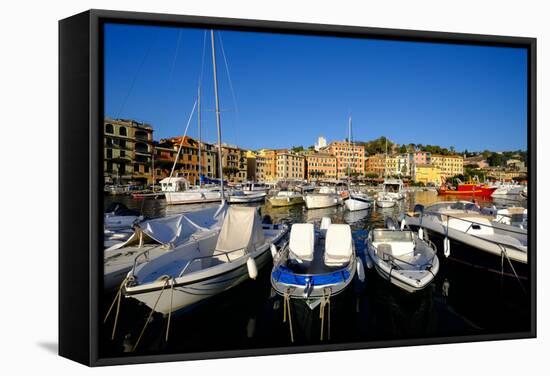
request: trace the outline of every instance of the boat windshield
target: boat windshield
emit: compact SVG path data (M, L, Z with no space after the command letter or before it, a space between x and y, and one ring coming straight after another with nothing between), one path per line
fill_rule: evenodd
M372 231L372 242L413 242L412 231L397 231L382 229L376 229Z

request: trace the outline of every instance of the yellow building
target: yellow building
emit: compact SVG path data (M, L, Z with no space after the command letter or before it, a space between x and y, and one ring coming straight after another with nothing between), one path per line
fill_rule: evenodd
M414 181L418 183L422 183L425 185L432 185L439 186L441 183L441 177L442 177L440 168L436 166L425 164L416 165L415 172Z
M431 164L434 166L439 167L441 171L441 175L445 178L449 178L458 175L463 175L464 171L464 160L462 156L456 155L435 155L431 154Z
M150 125L129 120L104 118L104 180L106 184L127 184L144 185L152 183L152 161L153 129Z
M276 161L276 165L277 179L284 180L304 180L305 178L304 169L305 171L305 159L303 155L300 155L289 152L283 152L277 152Z
M277 179L277 162L276 157L277 153L275 150L267 149L260 149L256 154L256 158L261 158L262 160L261 164L263 165L262 172L263 179L258 181L268 182L273 181Z
M236 183L242 183L247 181L247 164L246 151L234 145L222 144L222 167L224 170L224 178L228 179L229 182Z
M308 180L322 180L337 179L337 161L336 157L330 154L326 153L311 153L306 156L306 176Z
M326 148L329 153L336 157L337 161L337 177L342 178L348 176L348 165L352 175L363 175L365 170L365 150L364 146L360 145L349 144L345 141L334 141Z

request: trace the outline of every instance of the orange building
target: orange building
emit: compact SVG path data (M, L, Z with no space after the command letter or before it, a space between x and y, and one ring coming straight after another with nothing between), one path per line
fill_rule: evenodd
M376 154L370 156L366 158L365 165L365 174L375 174L379 176L383 176L385 172L385 168L386 158L384 154Z
M312 180L337 179L338 171L337 158L331 154L325 153L313 153L306 155L306 178L311 181Z
M359 176L364 174L365 168L365 150L364 146L360 145L349 144L345 141L334 141L327 147L327 151L331 154L336 157L337 163L337 178L342 178L348 176L348 165L351 174Z

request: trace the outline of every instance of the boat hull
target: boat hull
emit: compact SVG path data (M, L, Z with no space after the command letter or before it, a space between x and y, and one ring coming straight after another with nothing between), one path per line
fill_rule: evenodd
M352 197L344 201L344 203L347 209L351 211L355 211L364 210L369 208L373 205L371 201L359 200Z
M492 242L466 234L460 231L450 228L447 235L450 241L450 254L448 259L480 269L510 277L515 277L514 269L520 279L527 279L529 275L529 269L527 261L527 253L505 245L500 246ZM422 227L430 240L435 243L439 251L442 252L444 248L445 228L440 224L423 218L422 223ZM420 227L418 218L412 217L406 217L406 222L411 229L416 230ZM504 249L507 257L503 255L502 249ZM510 266L511 262L514 271Z
M394 207L396 204L397 203L393 200L376 200L376 206L380 207L381 208L387 208Z
M221 202L221 193L218 191L184 191L182 192L164 192L165 197L167 205L190 204L204 203L215 202Z
M332 195L328 194L307 194L304 199L307 209L313 209L326 208L340 205L342 201L340 196L336 194Z
M272 207L283 207L287 206L300 205L304 203L304 201L303 197L281 197L283 198L276 197L272 197L268 199L268 200Z

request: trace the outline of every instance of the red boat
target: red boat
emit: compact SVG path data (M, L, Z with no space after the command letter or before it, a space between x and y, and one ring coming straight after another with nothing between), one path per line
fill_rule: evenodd
M456 187L449 188L444 185L437 189L439 195L455 195L470 196L487 197L491 196L494 191L497 187L489 187L488 185L476 183L461 183Z

